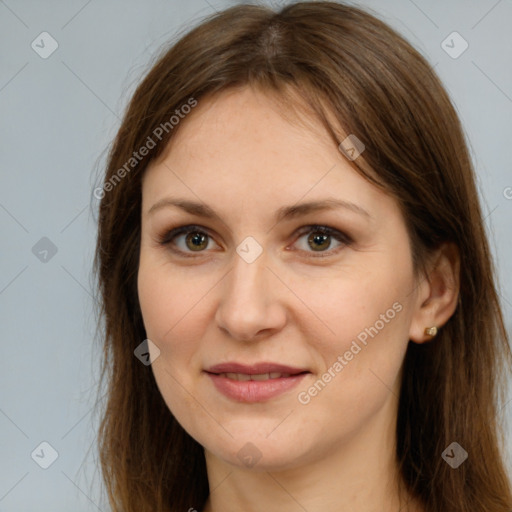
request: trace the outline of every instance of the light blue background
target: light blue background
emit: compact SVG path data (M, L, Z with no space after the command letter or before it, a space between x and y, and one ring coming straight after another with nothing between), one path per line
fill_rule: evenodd
M94 442L98 419L92 415L100 354L98 341L94 342L95 325L90 274L95 241L95 211L98 201L91 197L109 142L114 138L124 106L160 46L210 13L232 5L236 2L206 0L152 1L90 0L56 1L0 0L0 173L0 224L3 242L0 254L0 323L2 331L2 353L0 371L0 511L108 511L106 499L102 496ZM512 326L512 253L510 221L512 214L512 125L512 0L464 0L438 1L386 0L353 3L374 8L382 19L397 29L427 57L441 77L458 110L470 142L486 214L486 221L498 267L503 305L509 330ZM54 464L44 471L32 460L31 453L43 440L51 444L60 454ZM461 56L454 60L441 48L441 42L455 30L470 44ZM45 60L30 47L33 40L45 30L59 43L56 51ZM31 249L43 237L50 238L58 252L45 263L36 258ZM512 401L504 411L511 426ZM508 458L512 450L512 433L508 433Z

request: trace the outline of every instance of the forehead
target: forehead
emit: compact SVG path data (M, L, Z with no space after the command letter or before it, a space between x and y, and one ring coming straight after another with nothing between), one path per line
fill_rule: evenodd
M326 130L314 117L300 118L290 110L281 110L275 98L250 88L228 91L213 98L201 100L189 116L181 120L182 124L159 159L151 163L146 171L143 182L143 202L155 202L169 194L183 196L224 207L235 206L241 211L254 206L267 209L271 203L277 207L304 200L324 199L327 195L354 202L367 209L389 198L358 174L333 142ZM152 205L145 204L146 210Z
M281 96L275 92L266 92L250 87L231 89L200 99L192 112L182 120L175 136L170 141L161 159L166 157L172 151L175 158L184 152L194 159L203 160L211 157L220 161L229 159L231 154L240 158L245 154L247 160L257 157L258 163L266 158L292 160L296 154L302 155L319 152L320 148L333 150L333 145L325 131L311 111L305 116L303 112L310 110L296 93L290 91L291 98Z

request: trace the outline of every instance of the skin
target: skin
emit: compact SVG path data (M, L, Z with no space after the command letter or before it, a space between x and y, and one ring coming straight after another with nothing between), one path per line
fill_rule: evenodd
M138 291L147 337L161 350L151 367L165 403L186 431L204 447L211 493L204 510L211 512L258 511L388 512L400 510L394 453L396 416L402 364L408 341L420 343L433 339L423 333L426 326L442 326L455 311L458 289L458 257L452 246L443 246L432 258L428 279L413 273L409 235L396 201L360 176L319 125L291 122L265 93L249 88L224 92L213 99L203 100L182 123L164 155L150 164L143 179L142 228ZM238 403L219 393L203 370L226 360L250 363L265 361L279 362L311 371L296 388L263 403ZM306 405L297 400L350 349L360 333L377 322L397 302L401 308L361 349ZM275 223L274 212L281 207L331 197L352 202L367 211L370 217L343 208L317 212ZM170 206L149 211L157 202L174 196L207 204L219 214L219 220L199 217ZM197 224L208 234L199 253L183 233L166 246L157 241L173 227ZM307 238L316 231L297 232L309 224L327 225L349 235L354 242L345 244L329 236L321 251ZM255 239L264 252L249 264L235 250L248 235ZM260 458L251 468L236 455L249 441ZM401 510L423 510L408 494L403 495ZM188 258L171 251L171 246L193 256Z

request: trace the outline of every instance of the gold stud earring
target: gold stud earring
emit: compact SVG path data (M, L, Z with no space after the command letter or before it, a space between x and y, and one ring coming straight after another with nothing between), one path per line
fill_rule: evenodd
M429 327L425 328L424 333L429 336L433 336L432 337L436 336L438 331L437 327L433 326L434 327Z

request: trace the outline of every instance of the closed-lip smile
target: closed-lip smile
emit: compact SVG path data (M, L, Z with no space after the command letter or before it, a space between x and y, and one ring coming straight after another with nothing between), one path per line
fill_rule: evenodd
M234 362L226 362L209 367L205 372L212 380L218 391L229 398L241 402L249 403L266 401L295 387L306 374L311 373L307 369L268 362L262 362L250 365Z

